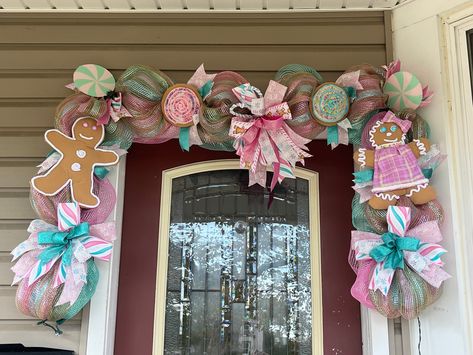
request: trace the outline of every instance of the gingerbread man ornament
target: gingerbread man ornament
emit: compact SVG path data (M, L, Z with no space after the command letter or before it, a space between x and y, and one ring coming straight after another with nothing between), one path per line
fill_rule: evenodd
M362 168L368 167L374 169L373 186L372 191L374 195L369 201L369 205L375 209L386 209L391 205L395 205L402 195L408 196L415 205L421 205L436 198L435 190L429 185L429 181L423 174L417 160L421 155L425 155L430 148L430 143L426 138L415 139L409 144L405 143L405 136L411 125L410 121L400 119L388 110L381 120L377 121L369 131L369 140L374 150L360 148L354 155L354 161Z
M31 181L32 187L39 192L47 196L51 196L55 195L65 187L70 184L72 199L82 207L91 208L98 206L100 202L98 197L93 192L93 175L95 166L107 166L116 164L119 159L118 155L114 152L97 148L103 140L105 132L103 125L98 125L96 120L90 117L87 117L76 120L72 127L72 138L55 129L48 130L45 134L45 141L60 153L61 157L57 163L44 175L34 177Z

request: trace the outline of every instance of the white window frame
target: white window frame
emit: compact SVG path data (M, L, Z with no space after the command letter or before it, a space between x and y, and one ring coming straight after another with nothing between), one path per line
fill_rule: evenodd
M473 268L473 261L469 253L473 248L473 218L471 218L471 203L473 199L473 148L471 144L473 137L473 106L466 31L473 29L473 3L468 3L454 9L440 16L442 35L441 44L444 74L444 85L448 103L448 115L446 127L447 139L447 150L449 162L449 176L451 183L451 190L453 237L455 242L456 264L456 276L460 295L459 299L465 338L466 354L473 354L473 276L471 272Z

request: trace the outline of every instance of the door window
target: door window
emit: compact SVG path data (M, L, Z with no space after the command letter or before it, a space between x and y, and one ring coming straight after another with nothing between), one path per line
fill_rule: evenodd
M316 180L307 178L285 179L271 194L258 186L248 187L248 172L236 169L194 173L172 178L170 182L170 204L167 209L170 213L165 233L160 237L158 263L168 267L161 271L158 264L157 311L164 319L155 319L155 337L163 337L159 342L167 354L310 354L321 346L321 327L315 327L318 334L314 334L314 325L321 324L320 287L314 288L314 278L319 282L319 260L314 260L318 247L317 225L311 231L311 218L317 221L317 211L312 211L316 205L311 199L317 199ZM318 311L313 313L314 300ZM162 239L166 233L166 244ZM168 259L164 265L162 258ZM160 293L165 300L159 299ZM164 197L166 188L164 179ZM159 292L161 286L165 292Z

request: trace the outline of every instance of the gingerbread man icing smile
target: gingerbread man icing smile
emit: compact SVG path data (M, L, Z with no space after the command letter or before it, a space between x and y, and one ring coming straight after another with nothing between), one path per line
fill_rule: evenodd
M103 125L98 125L96 120L89 117L77 119L72 126L72 138L55 129L46 131L45 138L48 144L61 154L59 161L44 175L35 177L30 181L34 189L47 196L51 196L55 195L70 183L72 199L78 203L83 207L92 208L98 206L100 202L98 198L93 192L93 174L95 166L107 166L117 164L119 156L114 152L97 148L103 140L105 132Z

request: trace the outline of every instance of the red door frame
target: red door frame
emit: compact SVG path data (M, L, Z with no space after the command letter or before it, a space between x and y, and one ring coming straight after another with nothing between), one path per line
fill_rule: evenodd
M176 140L157 145L134 144L127 155L123 224L121 246L120 269L115 344L115 355L137 354L141 355L152 354L155 290L162 171L168 169L191 163L221 159L237 159L236 154L229 152L208 151L199 147L192 147L190 153L181 151ZM324 141L316 140L307 145L314 157L306 160L306 168L319 172L320 236L321 234L324 354L338 354L362 355L360 305L350 296L350 289L355 276L347 262L351 231L352 171L353 171L352 148L341 146L332 151Z

